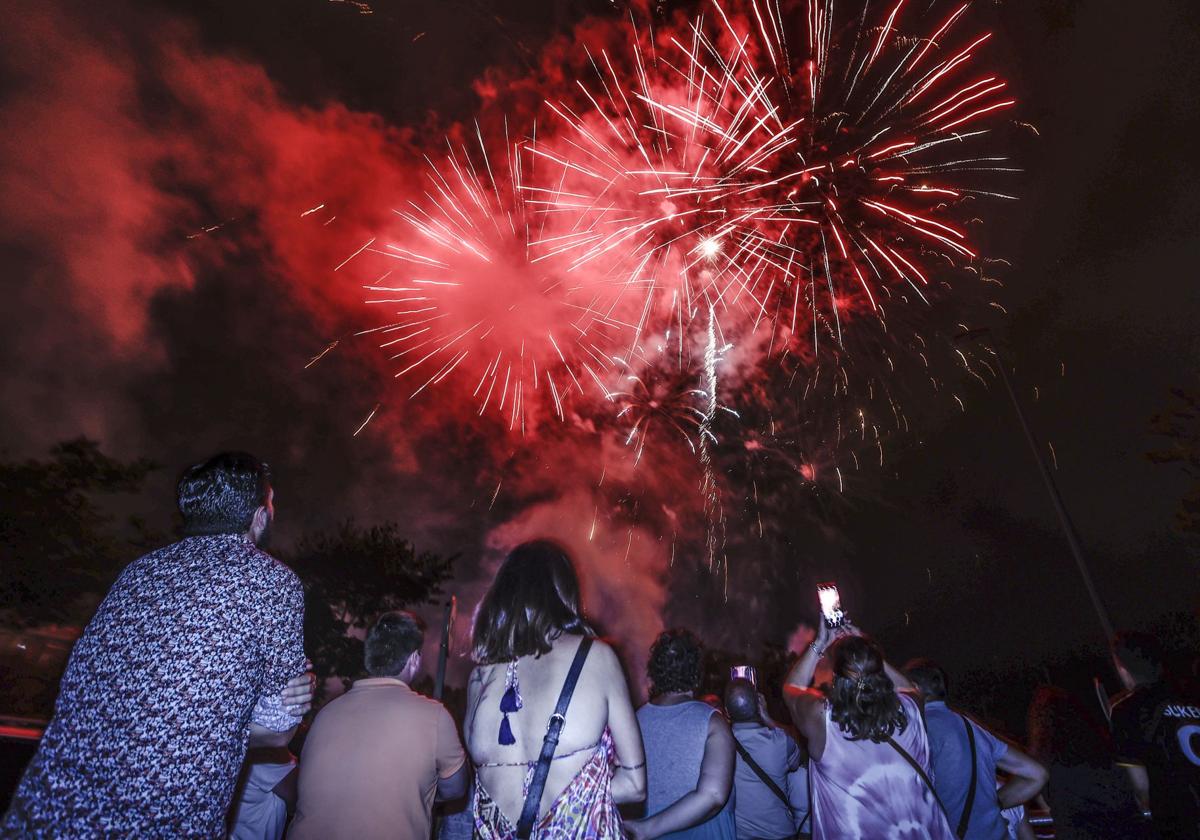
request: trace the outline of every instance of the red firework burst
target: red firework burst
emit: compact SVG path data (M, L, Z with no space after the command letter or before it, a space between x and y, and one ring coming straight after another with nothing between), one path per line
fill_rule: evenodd
M723 316L725 329L744 340L765 324L771 329L767 346L816 360L824 342L837 354L845 350L848 322L867 314L886 328L891 309L928 302L931 274L942 264L963 266L977 256L957 217L962 201L987 193L967 183L977 171L1010 171L1003 157L975 151L988 141L991 121L1014 103L996 75L975 70L976 56L991 35L957 35L970 4L957 6L930 29L916 29L927 15L909 15L902 0L872 15L867 2L858 18L839 21L831 2L747 3L713 3L704 14L653 33L632 29L628 55L603 50L592 56L595 77L578 85L582 95L549 103L559 122L559 135L533 152L554 164L543 185L529 188L546 211L574 218L566 234L537 241L537 248L568 257L576 270L599 261L617 267L685 321L710 304Z

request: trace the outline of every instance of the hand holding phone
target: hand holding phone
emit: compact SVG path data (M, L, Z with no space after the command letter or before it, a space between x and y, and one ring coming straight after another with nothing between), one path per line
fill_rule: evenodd
M846 616L841 604L840 597L836 584L832 582L817 585L817 592L820 603L823 619L828 627L833 628L842 626L846 621Z
M757 679L756 670L753 666L747 665L736 665L731 667L731 679L740 679L749 680L757 689Z

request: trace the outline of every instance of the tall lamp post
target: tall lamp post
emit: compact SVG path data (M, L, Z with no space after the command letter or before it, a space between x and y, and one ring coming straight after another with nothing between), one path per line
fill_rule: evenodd
M1061 527L1095 611L1104 632L1106 643L1113 638L1114 632L1111 620L1096 588L1075 528L1043 455L1042 450L1031 427L1013 386L1005 361L999 350L993 347L1001 379L1015 412L1048 494L1058 517ZM991 335L990 330L986 328L968 330L955 338L958 343L970 342Z

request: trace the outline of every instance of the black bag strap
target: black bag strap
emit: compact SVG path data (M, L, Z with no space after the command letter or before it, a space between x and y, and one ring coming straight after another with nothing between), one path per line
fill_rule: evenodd
M977 746L973 727L965 716L959 715L965 727L970 748L971 768L970 784L962 814L956 830L956 836L962 840L965 836L967 831L976 793L977 777Z
M549 720L540 755L534 770L517 827L516 837L520 840L527 840L531 835L552 761L565 720L567 710L593 641L591 637L583 636L568 673L554 711Z
M792 806L786 794L752 757L735 736L734 740L735 748L738 754L747 765L756 775L785 806L792 813Z
M886 742L896 750L916 772L933 795L933 796L939 807L949 822L948 813L930 778L924 769L910 754L891 737L889 736Z

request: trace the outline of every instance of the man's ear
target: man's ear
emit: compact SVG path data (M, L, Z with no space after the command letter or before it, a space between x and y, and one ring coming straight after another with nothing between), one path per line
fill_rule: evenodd
M410 668L414 676L420 667L421 661L421 651L418 649L411 654L405 666Z
M251 528L252 533L261 533L267 527L269 516L266 506L259 506L252 517Z

